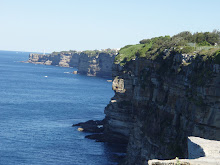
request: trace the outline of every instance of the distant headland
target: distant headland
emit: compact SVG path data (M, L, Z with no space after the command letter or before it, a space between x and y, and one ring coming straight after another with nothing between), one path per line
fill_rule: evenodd
M76 71L73 73L84 74L90 76L97 76L102 77L111 78L112 74L112 65L114 61L116 54L117 56L118 50L116 49L102 49L104 50L100 50L74 51L72 50L68 51L54 52L50 54L46 54L46 55L42 54L30 53L28 63L41 64L48 65L52 65L64 67L74 67L78 69L77 73Z

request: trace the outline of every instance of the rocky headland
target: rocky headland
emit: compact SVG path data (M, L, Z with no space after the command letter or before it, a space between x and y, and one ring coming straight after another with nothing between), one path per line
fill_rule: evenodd
M73 67L78 68L78 69L77 73L86 75L91 76L107 77L108 78L112 76L112 65L114 61L114 59L118 51L114 49L106 49L100 51L96 50L92 51L81 51L83 52L75 51L70 51L54 52L50 54L42 55L44 54L39 54L31 53L29 56L29 60L26 62L31 63L49 65L54 65L64 67Z
M105 139L116 139L127 144L127 153L123 164L132 165L146 165L150 159L163 159L188 158L188 136L196 136L212 140L220 140L220 51L219 47L212 46L210 41L197 41L198 36L197 33L193 35L188 32L184 32L172 37L166 36L143 40L138 45L128 45L121 49L115 59L112 72L113 78L113 82L112 87L115 93L109 104L105 107L105 114L106 114L103 133L101 137ZM158 161L153 164L164 164ZM209 33L202 33L203 36ZM193 41L197 42L192 46ZM99 134L96 138L100 138ZM191 164L187 161L186 164ZM205 43L206 45L200 46Z
M105 109L106 118L105 133L109 136L120 138L128 141L127 155L126 164L146 164L147 160L152 159L171 159L176 157L183 158L187 158L188 154L187 148L187 136L197 136L211 139L220 140L220 69L219 64L206 64L197 59L187 66L182 66L180 72L178 70L183 60L184 54L174 54L164 63L140 58L130 61L123 67L119 65L114 65L113 72L113 88L115 92L115 96L111 100L109 104ZM202 86L198 85L201 83L206 83Z

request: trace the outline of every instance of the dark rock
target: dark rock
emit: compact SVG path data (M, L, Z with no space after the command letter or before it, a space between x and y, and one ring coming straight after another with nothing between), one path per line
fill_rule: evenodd
M83 131L93 133L102 133L104 129L103 126L104 121L102 120L94 120L96 121L92 120L88 120L90 121L83 122L76 124L71 125L74 126L79 126L84 129L83 130Z
M88 120L90 121L83 122L76 124L71 125L74 127L76 126L82 128L84 132L95 133L90 135L85 136L86 138L96 140L98 142L105 142L112 143L123 144L127 144L128 142L129 141L125 138L118 138L118 136L109 136L109 134L102 133L104 132L104 128L103 126L105 122L105 120Z
M173 54L168 58L157 61L149 60L145 58L138 58L127 63L123 67L118 64L113 65L113 89L115 94L105 109L106 119L104 126L104 134L109 138L128 139L128 144L126 162L128 164L139 164L137 165L147 164L147 160L154 159L174 159L175 157L184 158L188 157L187 140L187 136L197 136L209 139L220 140L220 89L220 76L219 67L209 61L203 61L192 58L189 64L185 65L180 62L176 62L175 58L187 55L181 54Z
M115 138L111 136L106 135L108 134L101 133L99 134L93 134L85 136L86 138L96 140L96 142L105 142L117 144L126 144L127 146L128 141L124 139Z

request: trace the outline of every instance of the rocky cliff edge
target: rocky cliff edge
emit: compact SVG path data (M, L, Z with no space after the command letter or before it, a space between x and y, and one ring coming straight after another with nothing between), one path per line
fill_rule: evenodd
M115 92L115 95L105 109L106 118L105 131L105 135L122 139L128 141L127 154L125 164L133 165L146 164L151 159L173 159L177 157L184 158L188 158L187 141L188 136L197 136L209 139L220 140L220 72L219 53L215 54L215 57L205 58L196 51L190 54L182 53L173 48L163 50L156 59L137 57L131 59L124 64L119 63L113 64L113 83L112 87Z
M55 52L46 55L30 53L28 62L31 63L49 65L55 65L63 67L73 67L78 68L78 73L81 74L85 74L89 76L93 76L106 77L111 78L112 74L112 65L114 61L114 59L118 51L114 49L107 49L100 51L96 50L92 51L84 51L80 52L74 51L69 51Z

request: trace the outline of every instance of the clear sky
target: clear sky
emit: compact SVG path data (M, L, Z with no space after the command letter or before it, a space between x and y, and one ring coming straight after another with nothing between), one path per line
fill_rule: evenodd
M85 50L111 48L119 48L129 44L137 44L141 39L154 37L164 35L173 35L186 30L193 32L210 31L214 29L220 29L220 9L220 0L0 0L0 50L36 51L41 52L45 49L48 52L66 50Z

